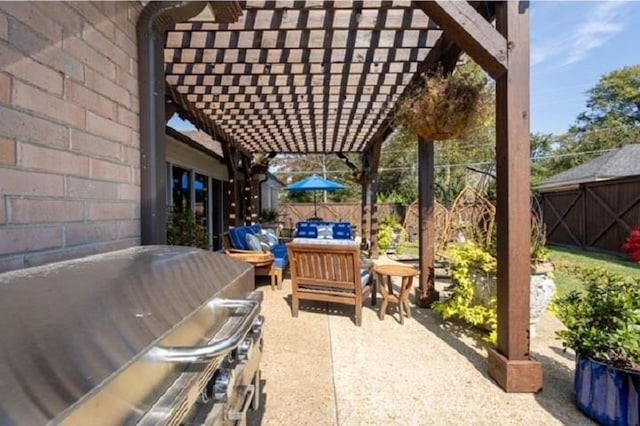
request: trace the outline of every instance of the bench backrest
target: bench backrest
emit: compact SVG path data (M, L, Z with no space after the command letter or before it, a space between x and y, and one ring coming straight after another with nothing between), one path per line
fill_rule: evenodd
M326 290L334 289L338 291L348 291L358 295L362 293L360 262L360 252L358 246L346 245L336 245L324 244L320 245L289 243L288 246L291 277L294 286L317 287Z

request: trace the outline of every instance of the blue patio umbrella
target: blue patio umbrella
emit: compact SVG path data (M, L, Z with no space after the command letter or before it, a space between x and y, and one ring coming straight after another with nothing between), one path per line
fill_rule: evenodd
M332 191L344 189L343 185L337 182L325 179L317 175L313 175L287 186L283 189L293 192L313 191L314 197L314 216L317 216L316 191Z

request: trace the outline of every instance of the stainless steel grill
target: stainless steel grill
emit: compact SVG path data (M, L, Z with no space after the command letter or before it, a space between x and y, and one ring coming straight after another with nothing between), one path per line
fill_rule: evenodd
M249 407L257 408L260 390L259 366L262 350L262 327L265 319L260 316L261 293L253 292L254 276L252 267L216 253L185 247L152 246L134 248L0 275L0 425L66 424L70 425L109 424L173 425L184 424L241 424Z

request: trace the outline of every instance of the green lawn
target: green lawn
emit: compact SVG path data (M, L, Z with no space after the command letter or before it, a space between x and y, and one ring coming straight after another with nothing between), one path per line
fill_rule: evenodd
M628 261L621 257L566 248L550 247L549 252L550 259L555 266L554 278L557 286L557 293L562 295L572 290L581 288L582 284L579 277L579 270L600 267L609 271L618 273L622 275L640 279L640 265Z
M549 247L549 258L555 266L554 279L557 284L557 294L565 294L572 290L582 288L582 283L579 276L580 270L599 267L618 273L624 276L628 276L640 279L640 266L624 259L624 257L584 251L574 249L554 247ZM403 257L418 259L418 247L413 244L401 244L397 250L397 255Z

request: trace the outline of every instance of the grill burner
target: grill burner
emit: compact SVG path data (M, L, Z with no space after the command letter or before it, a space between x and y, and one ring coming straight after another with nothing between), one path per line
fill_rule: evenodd
M244 423L247 408L258 408L260 379L259 366L263 347L262 332L264 318L259 315L262 294L254 291L253 267L219 254L186 247L147 246L12 272L0 274L0 354L0 424L8 425L67 424L72 425L99 424L186 425Z

